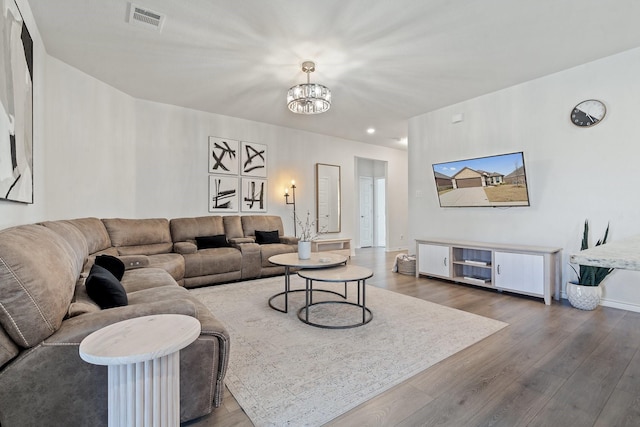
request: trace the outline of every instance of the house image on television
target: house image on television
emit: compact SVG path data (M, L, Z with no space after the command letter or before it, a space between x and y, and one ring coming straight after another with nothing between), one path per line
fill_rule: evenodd
M504 175L494 172L488 172L480 170L476 170L466 167L465 167L451 178L452 182L453 188L460 188L483 187L497 185L503 183Z
M526 182L524 166L520 166L513 171L504 178L505 183L510 184L523 186L526 185Z
M434 172L437 189L438 193L439 192L453 188L453 183L452 178L439 172Z

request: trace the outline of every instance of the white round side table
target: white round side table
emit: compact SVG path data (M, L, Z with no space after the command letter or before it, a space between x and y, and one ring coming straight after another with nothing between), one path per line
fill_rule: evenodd
M113 324L94 332L82 340L79 349L80 357L88 363L108 366L108 426L179 426L180 408L179 373L179 351L197 339L201 331L201 324L196 318L184 315L172 314L161 314L130 319Z

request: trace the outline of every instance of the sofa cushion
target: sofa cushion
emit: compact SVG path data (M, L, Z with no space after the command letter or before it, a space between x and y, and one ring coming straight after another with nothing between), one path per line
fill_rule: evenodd
M272 256L285 253L292 253L296 251L294 246L293 246L280 243L276 244L263 245L261 246L262 262L262 267L274 267L274 265L267 260Z
M208 236L204 236L196 237L197 246L198 250L205 249L227 247L231 247L226 237L223 233L222 235Z
M244 236L255 236L255 230L278 230L278 235L284 235L284 227L280 216L268 215L243 215L241 219Z
M66 314L72 299L79 272L76 259L70 259L69 255L73 250L65 239L49 228L32 224L0 230L0 307L0 323L9 336L20 346L27 348L37 344L55 332L60 326Z
M125 265L123 261L118 258L114 256L108 255L100 255L95 258L94 264L104 268L107 270L119 281L121 280L124 274L125 269Z
M102 220L109 234L113 246L117 248L120 255L147 255L165 253L171 253L173 246L169 226L169 221L163 218L141 219L126 219L117 218Z
M103 251L112 247L111 241L108 233L103 223L100 219L93 217L81 218L69 220L67 221L80 230L80 231L84 236L87 242L89 254L94 254L98 252Z
M94 264L85 283L88 295L103 309L128 305L127 295L120 281L111 273L106 269L100 265Z
M71 318L77 316L87 313L96 312L101 310L101 307L94 301L88 295L85 284L85 278L78 279L75 289L74 296L67 313L67 318Z
M185 261L182 255L174 253L163 254L149 255L149 267L162 269L169 273L177 282L183 279L185 274Z
M80 272L89 253L88 250L88 246L84 235L74 226L68 221L47 221L40 224L54 231L68 243L70 251L68 253L69 259L73 260L73 270Z
M256 243L261 244L271 244L280 243L280 239L277 230L271 231L265 231L255 230L255 239Z
M169 286L178 287L176 280L165 270L158 268L139 268L141 269L127 270L121 282L127 294L145 289Z
M170 229L173 242L177 242L190 241L194 242L197 236L204 236L225 235L225 230L222 216L205 216L203 217L181 218L175 218L170 220Z
M224 231L228 239L239 238L245 237L242 223L240 215L228 215L223 217Z
M196 254L187 254L183 255L185 263L185 277L193 277L211 275L225 273L235 271L241 271L242 263L242 257L241 253L238 249L229 247L223 248L216 248L199 250Z

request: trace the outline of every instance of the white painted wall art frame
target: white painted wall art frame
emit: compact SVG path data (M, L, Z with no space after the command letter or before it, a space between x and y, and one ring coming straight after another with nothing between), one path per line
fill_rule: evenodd
M226 212L238 212L239 202L239 187L238 189L239 180L237 176L209 175L209 212L215 213Z
M267 177L267 146L268 145L242 141L241 158L241 174L245 176Z
M210 136L209 139L209 173L213 173L233 175L238 175L239 171L239 154L238 152L240 145L239 141L235 140Z
M267 179L246 178L242 178L242 193L241 212L267 212Z

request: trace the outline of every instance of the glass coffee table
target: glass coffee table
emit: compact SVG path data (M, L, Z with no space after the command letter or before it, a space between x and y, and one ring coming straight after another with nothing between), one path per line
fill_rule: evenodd
M338 266L347 262L347 257L339 254L323 252L324 253L311 253L310 259L299 259L297 252L271 256L268 261L276 265L285 267L285 287L284 291L276 294L269 298L269 306L273 309L284 313L288 313L288 296L290 292L302 292L307 289L296 289L292 290L290 287L290 268L311 269L321 269ZM273 300L283 294L285 301L283 310L273 305ZM346 282L345 284L345 294L343 295L337 292L326 290L315 290L318 292L326 292L336 294L346 299Z

